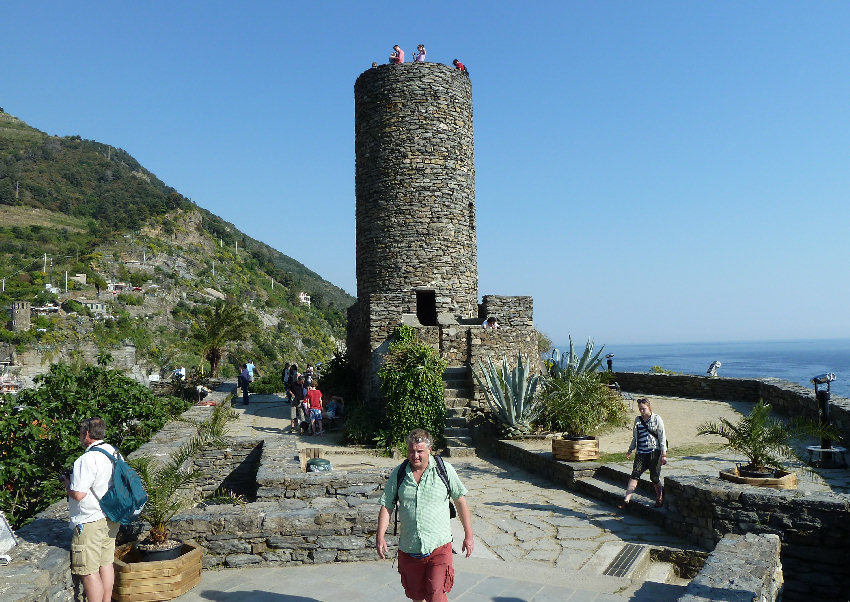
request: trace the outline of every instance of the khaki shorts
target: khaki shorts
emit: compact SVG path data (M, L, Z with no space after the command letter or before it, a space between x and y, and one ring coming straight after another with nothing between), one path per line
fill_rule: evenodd
M111 565L114 561L115 541L120 525L104 518L74 528L71 544L71 573L78 575L86 575L97 573L101 566Z

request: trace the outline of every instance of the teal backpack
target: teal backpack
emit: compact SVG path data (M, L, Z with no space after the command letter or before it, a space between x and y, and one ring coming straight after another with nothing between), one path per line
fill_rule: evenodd
M102 448L94 447L92 449L100 452L109 457L113 464L113 473L110 485L106 493L99 501L101 509L110 521L123 524L129 524L138 518L148 498L141 479L138 474L120 455L114 456Z

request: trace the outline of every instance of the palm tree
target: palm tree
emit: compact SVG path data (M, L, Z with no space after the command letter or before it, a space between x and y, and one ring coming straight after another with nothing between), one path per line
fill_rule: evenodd
M214 306L206 309L198 319L194 322L192 330L192 338L201 345L201 355L210 363L210 372L213 377L217 376L220 363L224 353L225 346L230 342L242 340L248 336L255 326L243 308L237 304L220 301Z
M782 460L795 457L792 441L805 436L825 436L836 439L841 437L834 427L821 425L810 420L795 418L786 424L770 416L771 406L761 400L753 408L750 414L740 418L735 425L725 418L721 418L721 423L706 422L697 427L697 435L717 435L726 439L728 447L743 454L749 462L743 469L758 472L765 472L769 469L782 469Z

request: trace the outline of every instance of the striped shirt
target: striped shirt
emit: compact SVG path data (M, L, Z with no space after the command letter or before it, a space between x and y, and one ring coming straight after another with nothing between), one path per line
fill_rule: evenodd
M633 438L628 451L630 452L636 449L637 453L649 453L660 448L662 453L666 453L666 435L663 422L659 416L655 414L651 414L650 418L644 423L640 416L636 416L633 428Z
M431 457L418 485L408 464L399 492L399 549L409 554L427 554L439 547L452 541L452 537L448 505L448 492L436 469L436 461ZM396 491L398 466L391 473L380 500L382 505L392 512ZM448 462L444 462L449 482L451 499L455 500L467 493L454 468Z

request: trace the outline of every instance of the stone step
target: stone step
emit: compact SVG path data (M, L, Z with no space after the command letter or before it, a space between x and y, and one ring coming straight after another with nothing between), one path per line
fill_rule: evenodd
M454 388L444 387L444 397L457 397L472 398L472 392L469 388L465 387L460 387Z
M468 423L466 418L462 416L447 416L445 423L447 429L456 427L457 428L466 428Z
M576 491L616 506L622 502L627 484L625 480L615 483L596 477L577 479L574 485ZM654 508L655 499L654 490L651 496L642 491L639 487L632 496L627 512L647 519L663 526L667 513L667 508L663 507L658 509Z
M472 438L469 436L446 436L446 446L449 447L454 446L459 447L472 445Z
M471 413L471 408L467 406L459 407L449 407L448 404L446 409L447 415L447 419L460 418L464 418L464 421Z
M446 426L444 430L445 437L469 437L470 433L469 429L464 426L460 426L454 427Z
M617 464L603 464L597 470L594 476L596 478L613 484L622 483L624 490L631 473L631 469ZM655 495L654 487L651 482L644 478L638 480L637 492L642 492L654 499Z
M466 398L445 398L445 404L447 408L467 408L471 402L471 400Z
M444 370L443 377L444 379L451 378L459 379L462 378L467 378L469 373L468 367L464 366L452 366L448 367Z
M457 446L447 445L446 450L446 455L450 457L471 457L476 455L476 451L474 447L462 446Z

